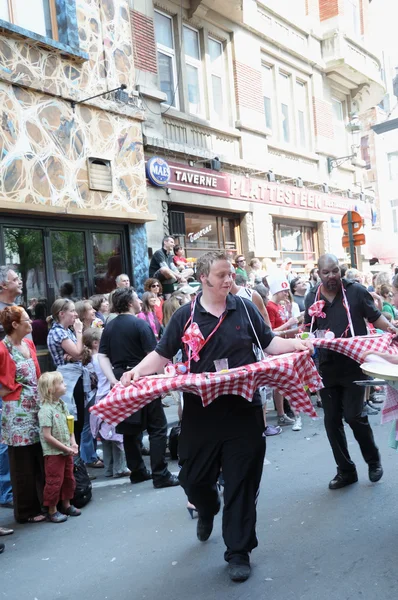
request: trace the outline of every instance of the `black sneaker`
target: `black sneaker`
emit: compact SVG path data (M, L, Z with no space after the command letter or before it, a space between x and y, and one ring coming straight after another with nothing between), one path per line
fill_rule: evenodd
M178 477L174 475L170 474L168 477L157 479L153 481L153 484L154 488L158 489L162 488L173 487L180 485L180 483Z
M133 473L131 473L130 478L131 483L133 484L137 484L142 482L147 481L152 479L152 474L147 470L143 471L141 471Z
M231 580L235 582L241 582L246 581L249 577L251 573L251 569L249 556L246 552L245 554L232 554L228 561L228 573Z
M379 464L375 464L377 465L369 465L369 480L372 482L377 482L382 478L383 474L383 469L381 465Z
M353 473L343 474L338 472L334 478L329 482L329 489L333 490L342 488L357 482L358 480L357 472L355 470Z

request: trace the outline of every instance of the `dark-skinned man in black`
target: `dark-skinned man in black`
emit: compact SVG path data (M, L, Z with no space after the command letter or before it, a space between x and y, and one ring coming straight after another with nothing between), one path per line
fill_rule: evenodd
M367 416L362 416L364 397L364 389L353 382L366 379L357 362L337 352L320 349L320 372L325 387L320 391L324 413L325 427L337 466L337 473L328 485L331 490L338 489L358 481L356 467L349 454L343 422L343 418L351 428L369 469L369 479L373 482L379 481L383 474L380 457ZM338 259L333 254L325 254L319 258L318 266L321 283L307 294L305 302L305 324L312 321L307 309L318 300L323 300L325 304L322 310L326 317L314 317L313 330L330 330L338 337L352 337L349 321L350 315L354 334L358 336L367 334L366 320L380 330L397 332L375 306L373 299L365 287L356 282L342 279Z

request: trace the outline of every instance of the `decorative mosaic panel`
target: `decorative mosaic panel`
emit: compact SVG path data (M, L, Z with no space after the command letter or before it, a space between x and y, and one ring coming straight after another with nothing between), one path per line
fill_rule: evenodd
M78 104L73 112L70 99L80 100L126 83L128 92L133 91L134 79L128 0L78 0L76 10L80 49L89 54L89 60L79 63L54 49L42 47L35 39L17 39L4 34L0 37L0 199L4 201L86 209L124 211L146 213L147 209L141 123L135 117L142 118L134 107L117 102L109 97L96 101L101 109L88 104ZM89 155L112 160L113 193L91 191L88 186L87 159Z
M147 212L143 150L141 139L141 123L127 117L107 112L86 105L77 105L74 114L68 102L19 87L0 83L0 116L2 123L0 130L0 198L10 201L62 207L74 206L81 209L123 210L141 212ZM88 190L87 156L110 158L112 163L113 192L107 193Z

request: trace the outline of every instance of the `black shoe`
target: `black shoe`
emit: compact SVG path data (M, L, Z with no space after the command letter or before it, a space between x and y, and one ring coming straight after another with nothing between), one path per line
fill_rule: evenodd
M337 473L335 477L329 482L329 489L333 490L342 488L357 482L358 478L356 471L351 474L345 474Z
M3 543L0 543L0 554L4 552L5 546Z
M235 582L241 582L246 581L249 577L251 573L251 569L249 555L238 554L232 555L228 562L228 573L231 580Z
M180 485L180 483L178 477L174 475L170 474L168 477L155 480L153 483L154 488L158 489L163 488L172 487Z
M145 447L147 446L142 446L141 448L141 452L142 456L150 456L150 452L149 448Z
M369 465L369 480L372 482L377 482L382 478L383 474L383 470L382 466L379 464L377 465Z
M142 482L147 481L152 479L152 474L147 470L143 471L134 473L136 474L131 473L130 478L131 483L133 484L137 484Z
M208 540L212 532L213 528L214 516L206 517L201 517L199 514L198 518L197 529L197 537L199 541L204 542Z

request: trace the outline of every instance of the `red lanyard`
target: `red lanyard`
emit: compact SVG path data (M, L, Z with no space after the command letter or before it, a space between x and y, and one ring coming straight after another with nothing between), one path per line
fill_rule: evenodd
M347 314L348 325L346 329L340 337L345 337L349 329L353 338L355 335L350 310L350 309L345 291L343 283L341 281L342 302ZM323 285L322 283L318 288L317 293L315 298L315 302L320 299L321 289ZM315 318L313 315L311 325L311 332Z
M228 312L226 308L222 315L219 318L218 322L215 327L210 333L205 340L202 346L201 351L204 347L213 336L219 328L226 317ZM194 322L194 313L196 305L197 298L191 302L191 313L190 317L184 327L184 334L190 324ZM186 346L186 355L187 353L189 364L190 362L190 351L189 346L187 350L187 343Z

